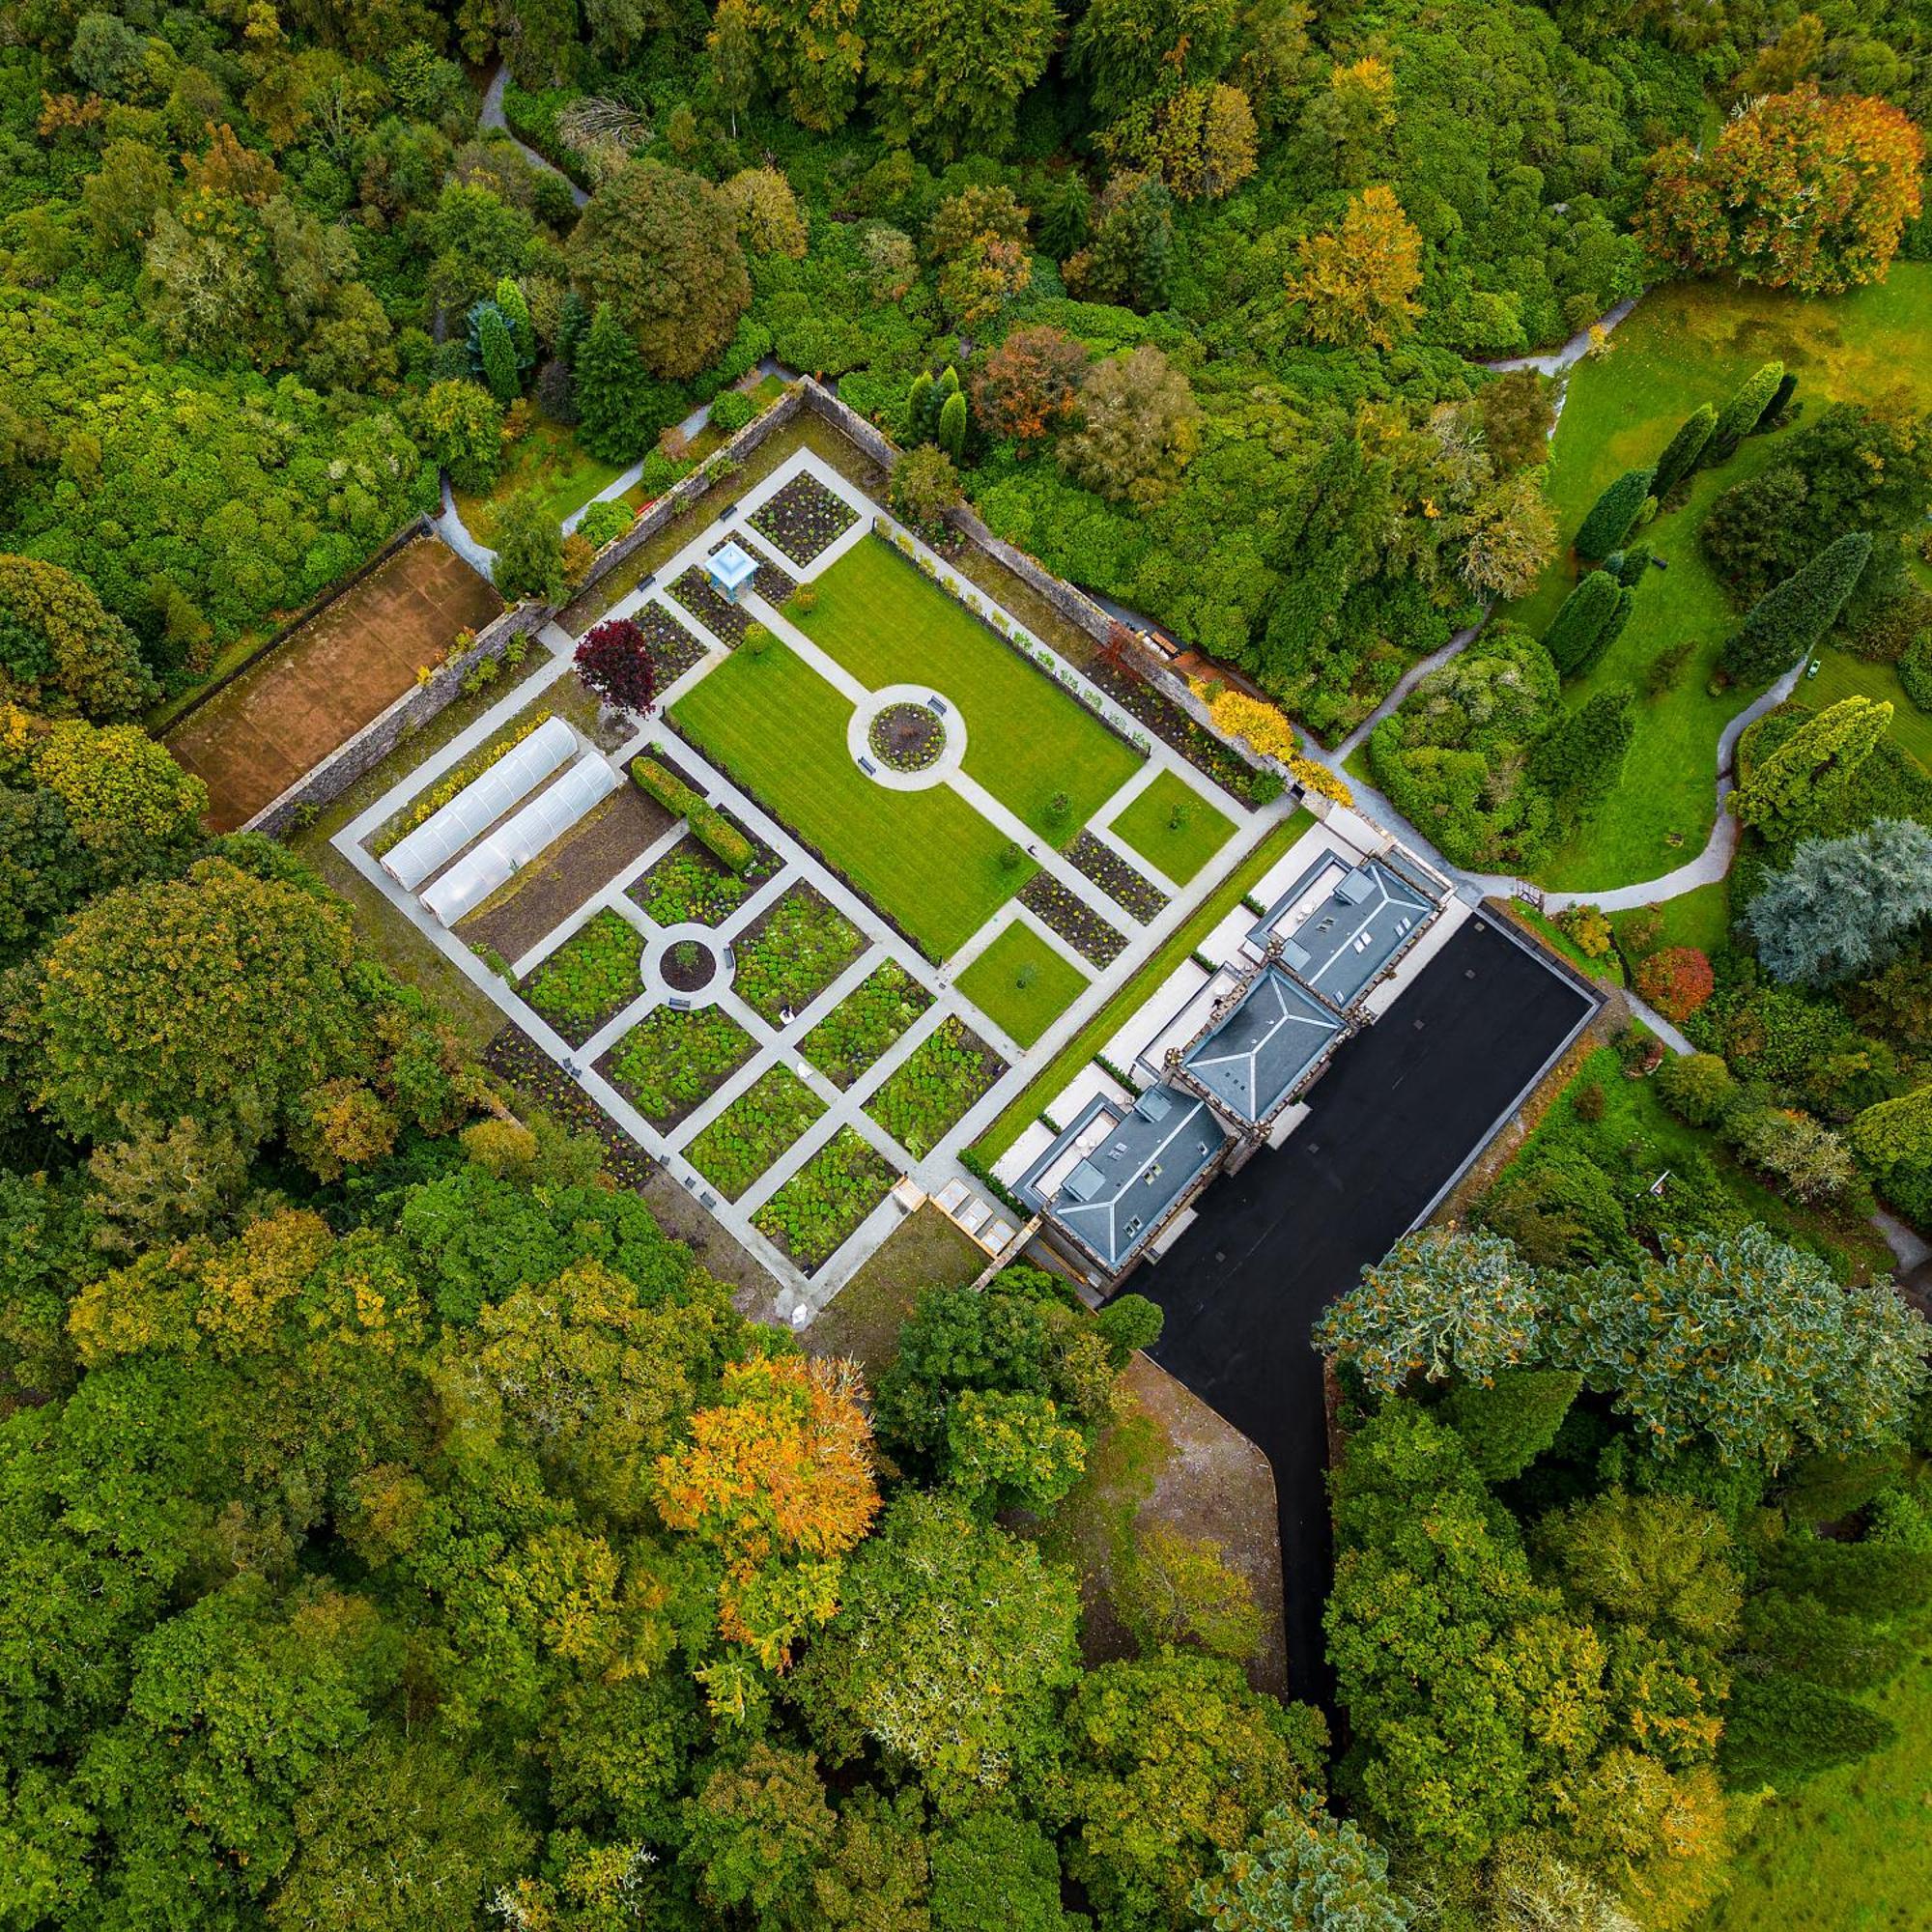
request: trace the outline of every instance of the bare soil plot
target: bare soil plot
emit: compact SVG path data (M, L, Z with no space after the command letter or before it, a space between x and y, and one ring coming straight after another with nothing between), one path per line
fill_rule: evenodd
M289 636L265 658L185 717L165 741L176 760L206 782L211 800L207 822L214 832L229 832L244 823L377 716L413 684L419 668L437 661L463 629L480 630L504 608L495 589L436 538L424 537L408 545Z
M491 951L512 964L582 905L672 827L671 815L636 786L626 783L514 879L501 894L459 923L458 936L474 949Z

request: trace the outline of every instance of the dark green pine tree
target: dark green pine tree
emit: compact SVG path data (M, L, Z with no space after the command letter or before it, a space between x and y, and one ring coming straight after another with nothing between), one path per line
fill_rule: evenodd
M1873 544L1869 533L1854 532L1838 538L1791 577L1770 589L1750 610L1739 630L1726 641L1721 660L1724 670L1737 682L1748 685L1773 680L1808 653L1830 630L1866 564Z
M506 404L516 399L521 392L521 378L511 330L500 310L493 303L483 306L478 318L478 350L482 373L486 384L497 401Z
M1582 705L1562 717L1530 755L1530 774L1560 801L1574 809L1592 805L1607 795L1620 778L1635 726L1634 699L1629 690L1615 689L1592 695Z
M1479 1473L1492 1484L1519 1476L1536 1457L1550 1446L1581 1385L1581 1375L1566 1371L1516 1369L1499 1372L1492 1385L1464 1384L1457 1387L1442 1405L1439 1417L1458 1433Z
M1620 594L1629 595L1610 572L1598 569L1585 576L1568 595L1542 639L1561 676L1577 676L1602 655L1604 633L1615 615Z
M1775 360L1762 365L1741 386L1719 413L1699 467L1714 468L1729 461L1747 437L1757 427L1778 391L1785 373L1783 362Z
M591 453L609 462L629 463L647 451L664 428L679 419L685 410L682 392L651 376L631 335L609 304L599 304L579 351L575 367L575 399L580 417L579 437Z
M1647 468L1624 472L1604 490L1586 516L1577 535L1575 547L1578 556L1593 563L1602 560L1623 546L1651 494L1654 470Z
M1714 405L1705 403L1690 415L1672 437L1657 463L1651 492L1662 505L1674 490L1696 470L1717 425L1718 415Z

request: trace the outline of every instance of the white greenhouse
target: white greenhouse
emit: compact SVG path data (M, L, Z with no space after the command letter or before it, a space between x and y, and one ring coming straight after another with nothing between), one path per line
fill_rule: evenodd
M486 838L421 895L423 903L444 926L452 926L584 816L621 782L618 774L603 757L587 754L498 829Z
M411 891L444 865L571 757L577 749L576 735L566 721L554 716L515 746L382 858L382 864L398 884Z

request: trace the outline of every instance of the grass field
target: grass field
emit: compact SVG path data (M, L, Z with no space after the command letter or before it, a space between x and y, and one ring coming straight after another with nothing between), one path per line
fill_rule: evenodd
M1026 924L1016 920L956 979L957 989L1021 1046L1031 1046L1089 983L1087 977Z
M456 503L464 525L480 543L494 546L497 539L497 513L513 494L532 490L556 523L585 504L622 473L623 466L600 461L582 448L569 428L541 420L506 451L498 480L487 494L456 493Z
M1821 1776L1765 1805L1731 1862L1732 1888L1707 1914L1697 1932L1765 1932L1765 1928L1804 1928L1804 1932L1904 1932L1926 1925L1932 1883L1932 1659L1922 1642L1911 1666L1871 1701L1898 1726L1898 1741L1889 1750Z
M957 708L967 727L964 770L1037 833L1059 843L1070 838L1139 767L1140 758L1037 668L1031 666L880 538L865 540L812 582L819 598L813 611L793 617L809 638L871 689L901 683L927 685ZM1047 808L1063 792L1071 809L1058 817Z
M1904 390L1922 408L1932 401L1932 363L1924 318L1932 309L1932 265L1897 263L1887 282L1831 300L1807 300L1709 282L1665 286L1654 291L1613 335L1609 355L1576 367L1555 440L1548 491L1566 545L1597 495L1618 472L1654 461L1684 417L1705 400L1720 405L1756 366L1776 356L1800 376L1799 400L1812 415L1833 400L1874 401ZM1553 855L1538 875L1550 888L1587 891L1638 882L1671 869L1703 846L1714 817L1716 748L1723 724L1755 694L1737 689L1714 697L1705 690L1725 638L1740 616L1697 551L1696 529L1717 495L1776 459L1780 435L1750 439L1728 466L1698 476L1686 502L1642 532L1668 570L1649 572L1630 625L1596 670L1569 690L1571 703L1618 684L1642 692L1647 668L1682 640L1694 646L1668 692L1641 702L1638 730L1618 792L1581 838ZM1574 581L1567 559L1551 566L1537 590L1503 613L1541 635Z
M1104 1044L1135 1009L1142 1005L1304 832L1314 823L1313 815L1302 808L1262 840L1153 956L996 1120L976 1144L973 1151L990 1165Z
M1008 841L947 785L904 793L878 787L858 771L845 746L850 706L821 676L777 641L758 657L741 649L704 677L673 709L671 719L738 781L884 910L936 961L955 951L1030 876L1031 865L1003 869L1001 859Z
M1232 821L1171 771L1163 771L1107 828L1176 883L1185 885L1212 858L1235 829Z

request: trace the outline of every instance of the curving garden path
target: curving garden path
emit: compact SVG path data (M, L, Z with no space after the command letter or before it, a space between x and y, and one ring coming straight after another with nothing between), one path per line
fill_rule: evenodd
M562 173L550 160L525 143L509 128L502 105L503 96L508 79L507 67L499 64L487 88L480 108L479 125L487 128L500 129L533 165L551 173ZM588 192L565 176L574 204L581 209L591 199Z

